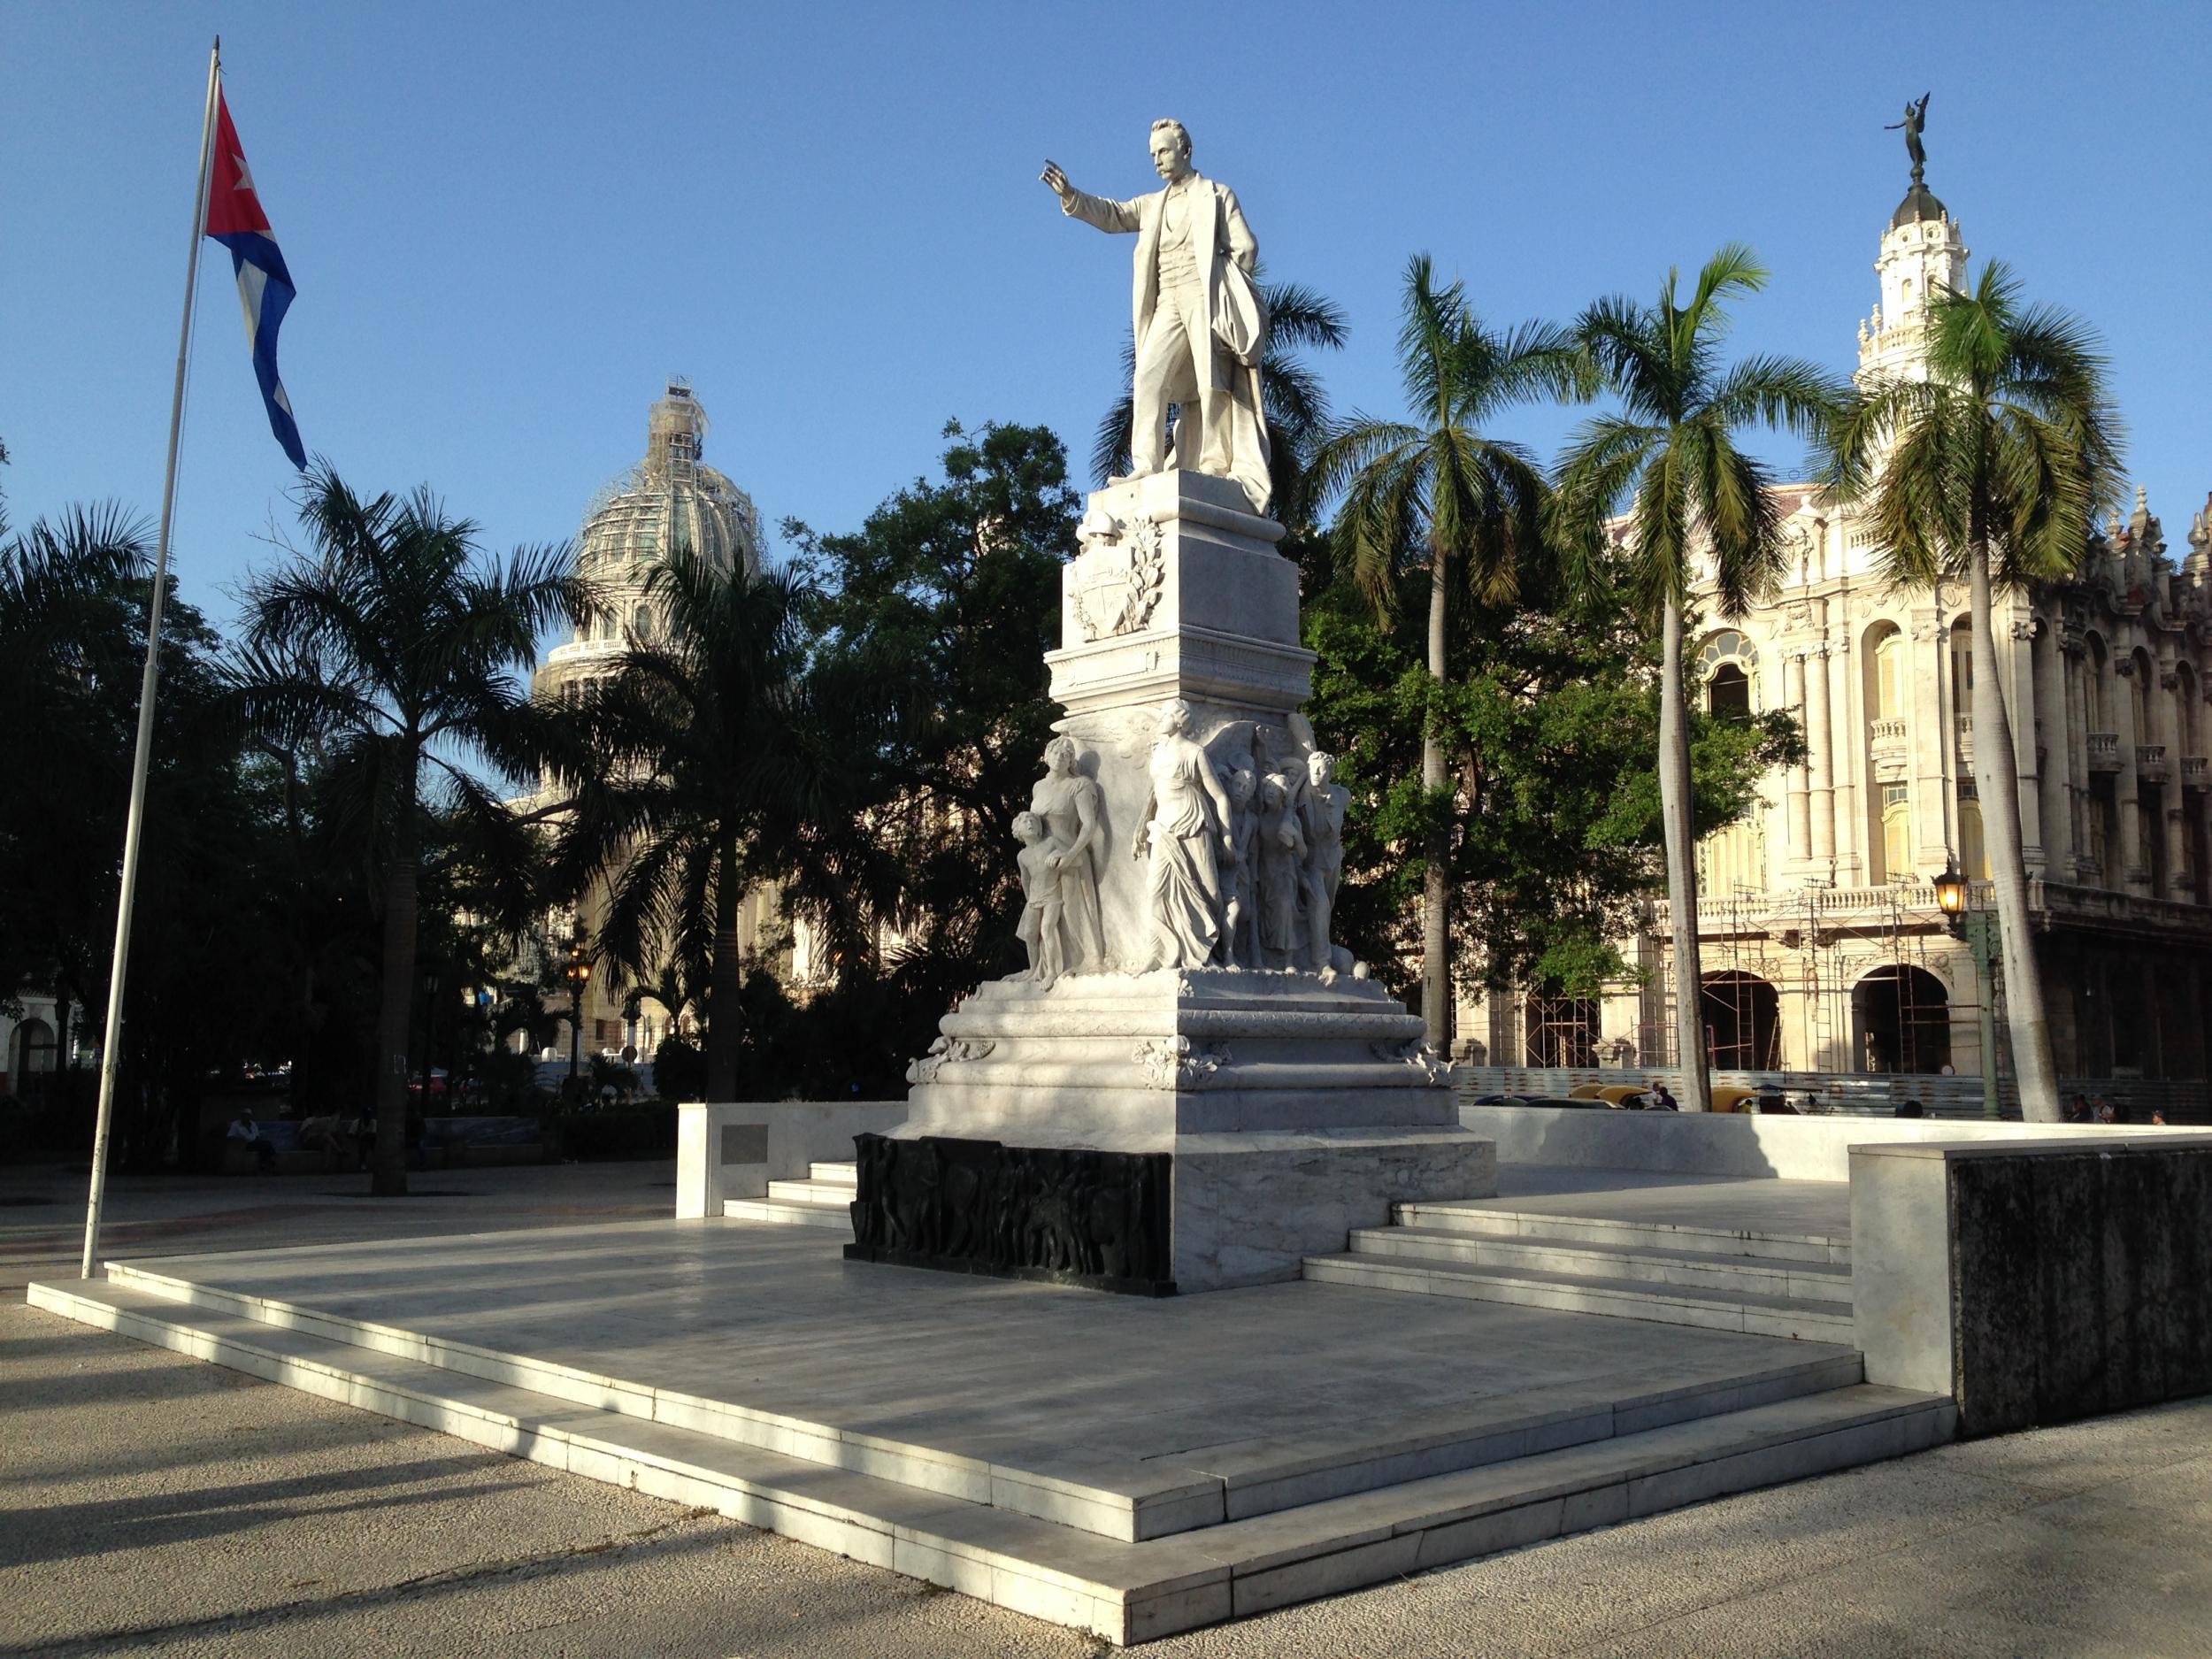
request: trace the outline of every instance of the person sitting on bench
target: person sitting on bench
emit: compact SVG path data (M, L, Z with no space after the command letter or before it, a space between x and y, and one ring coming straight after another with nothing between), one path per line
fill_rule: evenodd
M242 1107L229 1125L227 1139L242 1141L253 1153L263 1173L273 1171L277 1162L277 1155L273 1145L261 1135L250 1108Z

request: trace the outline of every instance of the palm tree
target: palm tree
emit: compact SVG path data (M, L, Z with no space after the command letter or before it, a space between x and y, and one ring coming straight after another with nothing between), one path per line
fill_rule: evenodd
M562 861L578 891L593 879L606 883L608 909L598 944L634 980L649 980L668 963L707 964L706 1098L733 1099L742 1038L740 908L747 887L785 872L815 823L836 817L845 771L834 745L809 720L803 613L812 591L794 574L726 571L680 547L649 574L647 593L661 617L650 635L632 634L613 673L587 687L576 712L580 747L596 759L581 772Z
M1328 425L1327 403L1319 378L1298 353L1302 349L1341 349L1349 331L1346 315L1339 305L1302 285L1261 283L1261 291L1269 321L1261 368L1275 514L1288 525L1310 505L1305 491L1308 468ZM1128 390L1101 419L1094 442L1091 465L1099 481L1127 472L1131 460L1133 393ZM1136 347L1133 337L1124 342L1122 384L1133 386Z
M310 546L247 586L243 649L234 671L237 703L246 719L280 748L316 747L357 819L373 838L382 904L381 979L374 1090L377 1136L372 1193L404 1194L407 1084L426 806L460 815L490 837L513 837L521 827L479 768L526 777L545 756L544 722L523 684L542 629L588 609L588 588L571 573L572 550L566 544L519 548L500 562L481 557L473 523L449 518L428 490L362 499L324 462L308 474L301 512Z
M2105 388L2105 363L2092 333L2070 315L2047 306L2024 307L2008 268L1988 261L1970 293L1939 288L1926 298L1927 380L1878 380L1863 386L1835 421L1829 445L1829 475L1839 496L1862 503L1878 534L1885 571L1894 582L1926 588L1943 578L1963 579L1970 595L1972 656L1985 670L1972 676L1975 731L1974 763L2000 926L2008 1020L2024 1117L2041 1122L2061 1118L2047 1019L2031 942L2012 725L1997 674L1991 596L1995 587L2015 590L2072 573L2085 552L2097 515L2118 495L2120 426Z
M1397 357L1411 419L1389 422L1359 415L1329 432L1312 459L1314 499L1343 497L1333 531L1340 558L1384 618L1395 611L1401 575L1410 567L1425 566L1429 578L1427 651L1430 677L1440 688L1446 680L1448 618L1455 583L1475 603L1501 603L1517 593L1526 564L1540 554L1547 488L1540 468L1525 447L1484 434L1484 423L1514 402L1582 396L1589 377L1569 334L1549 324L1528 323L1507 334L1488 330L1471 310L1460 281L1440 288L1427 254L1409 260ZM1422 773L1430 817L1425 844L1423 1010L1431 1042L1448 1043L1452 1002L1448 922L1450 824L1440 706L1433 701L1424 723Z
M1622 407L1584 424L1561 459L1559 495L1563 539L1586 595L1618 588L1634 616L1662 632L1659 773L1676 979L1676 1025L1685 1110L1706 1110L1709 1099L1702 1017L1689 733L1683 660L1694 551L1710 557L1713 604L1724 617L1738 617L1776 580L1785 563L1770 469L1737 445L1737 430L1755 424L1810 436L1835 405L1838 391L1824 372L1802 359L1755 356L1727 366L1719 355L1729 321L1723 302L1763 289L1769 276L1748 248L1732 244L1718 250L1700 273L1686 303L1678 303L1678 272L1671 272L1654 306L1616 296L1588 307L1575 331ZM1606 551L1623 509L1617 552Z

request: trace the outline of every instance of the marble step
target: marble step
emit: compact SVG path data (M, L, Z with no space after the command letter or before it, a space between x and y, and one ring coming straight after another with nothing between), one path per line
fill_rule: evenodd
M1860 1383L1143 1541L1125 1541L672 1425L589 1406L209 1307L175 1302L113 1279L29 1286L32 1306L578 1474L698 1507L1125 1645L1705 1500L1924 1449L1951 1438L1955 1413L1949 1399Z
M1711 1254L1746 1255L1785 1260L1848 1264L1850 1258L1849 1239L1769 1229L1593 1217L1516 1210L1509 1204L1484 1199L1407 1202L1394 1207L1394 1219L1407 1226L1497 1237L1512 1237L1610 1245L1631 1248L1687 1250Z
M728 1218L774 1224L838 1229L850 1234L851 1224L849 1197L835 1202L790 1202L772 1198L725 1200L724 1213Z
M817 1162L810 1164L809 1179L817 1184L841 1187L849 1191L856 1188L856 1163L848 1162Z
M767 1182L766 1195L769 1200L789 1203L849 1205L856 1196L856 1184L842 1184L813 1180L782 1179Z
M1849 1300L1852 1271L1847 1264L1688 1250L1552 1240L1522 1235L1499 1236L1424 1227L1356 1228L1350 1235L1350 1248L1356 1254L1633 1280L1663 1286L1817 1300Z
M1445 1262L1421 1262L1392 1256L1348 1252L1305 1258L1303 1279L1409 1293L1448 1295L1823 1342L1851 1343L1856 1335L1849 1302L1663 1286L1636 1279Z
M1324 1422L1305 1432L1237 1437L1141 1456L1072 1447L1057 1455L999 1463L933 1448L919 1433L905 1440L596 1373L552 1360L508 1352L173 1276L156 1264L111 1263L110 1282L142 1294L601 1409L611 1409L1132 1541L1204 1528L1389 1486L1844 1387L1863 1381L1863 1358L1855 1349L1825 1347L1770 1356L1740 1368L1686 1373L1660 1365L1640 1379L1556 1385L1538 1400L1505 1393L1406 1410L1378 1399L1344 1426Z

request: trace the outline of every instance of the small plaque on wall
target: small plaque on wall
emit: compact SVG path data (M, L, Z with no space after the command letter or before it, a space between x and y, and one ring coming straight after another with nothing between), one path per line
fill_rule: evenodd
M719 1163L724 1165L766 1164L768 1157L768 1125L764 1123L738 1123L722 1125Z

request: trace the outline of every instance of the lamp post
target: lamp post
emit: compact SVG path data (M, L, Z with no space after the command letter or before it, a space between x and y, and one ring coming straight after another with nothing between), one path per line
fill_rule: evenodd
M1978 1026L1985 1117L1993 1120L2001 1117L1997 1072L1997 1050L1993 1002L1993 967L1999 946L1996 913L1985 907L1969 908L1970 885L1952 860L1934 882L1937 901L1953 936L1967 943L1976 968L1979 997Z
M585 941L580 937L572 941L568 963L563 972L571 988L572 1008L572 1048L569 1070L572 1096L578 1078L581 1022L585 992L591 976L591 966L585 955Z

